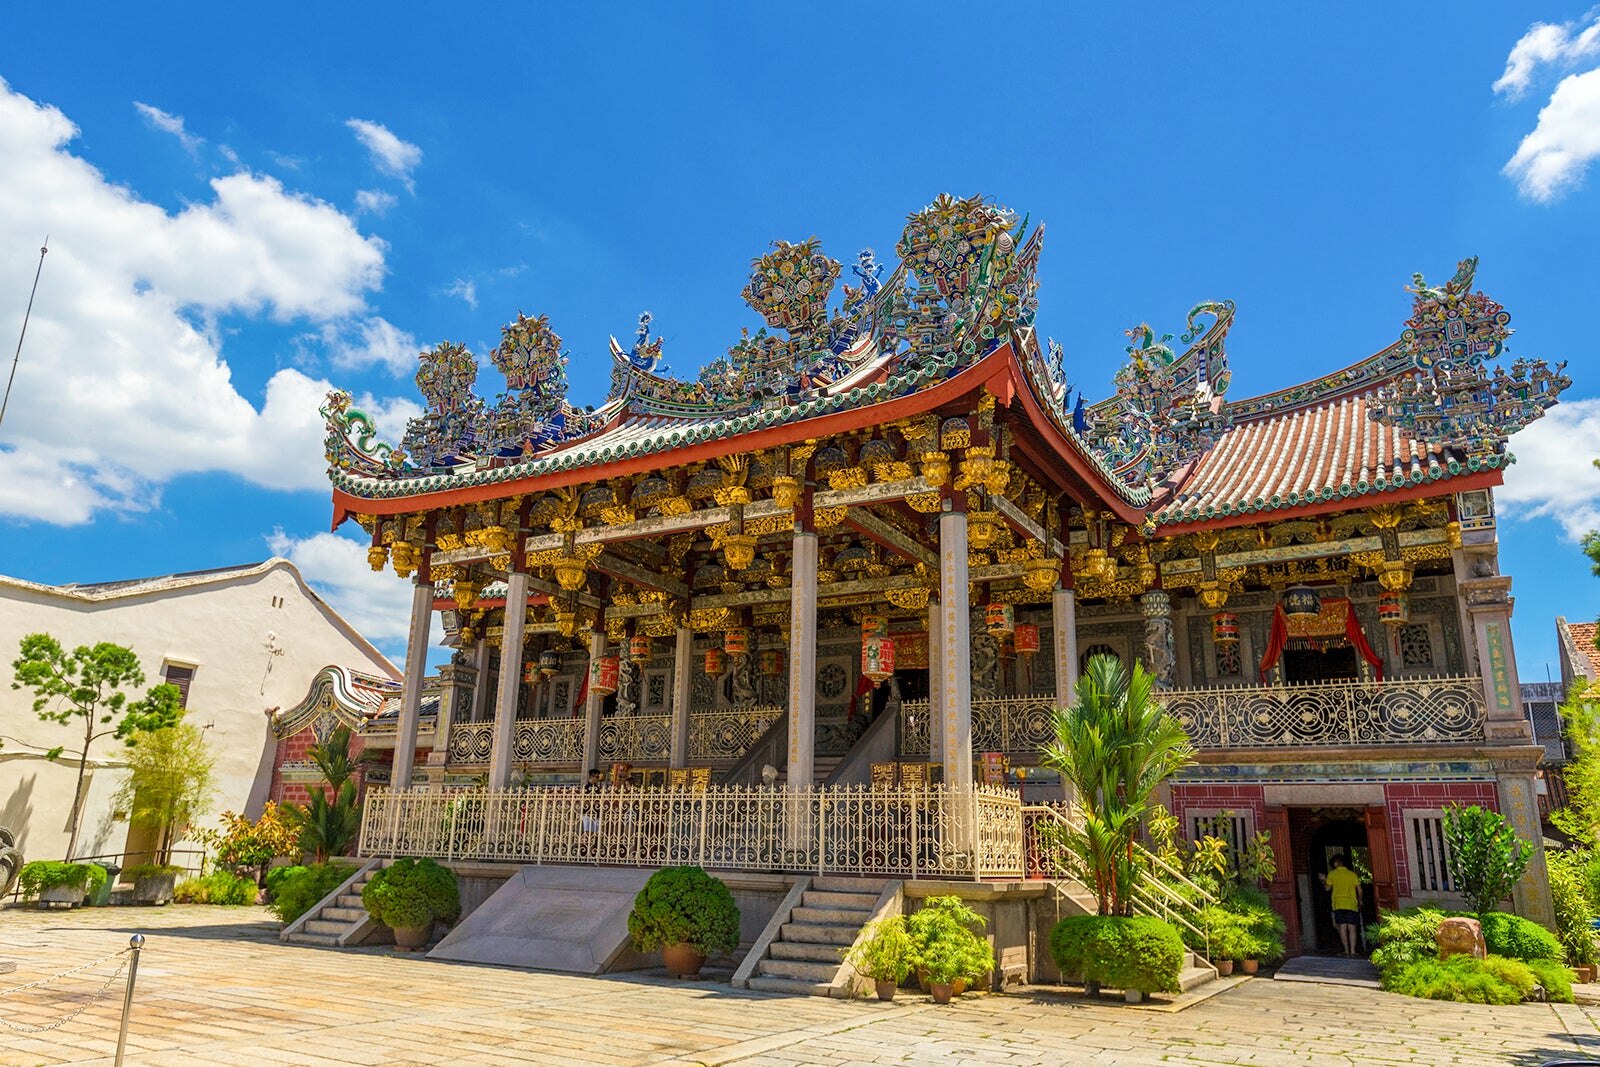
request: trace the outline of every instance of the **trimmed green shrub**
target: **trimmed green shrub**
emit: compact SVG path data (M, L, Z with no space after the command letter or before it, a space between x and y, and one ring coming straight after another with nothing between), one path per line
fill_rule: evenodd
M68 863L56 861L40 860L27 863L20 870L18 884L23 897L33 897L49 890L61 887L72 888L89 894L97 871L99 883L103 883L106 877L106 870L94 864Z
M732 952L739 944L740 911L726 885L697 866L666 867L654 873L637 896L628 919L629 934L639 951L650 952L667 945L686 943L703 955Z
M1526 997L1521 987L1508 979L1520 977L1517 967L1527 974L1529 991L1532 986L1532 976L1525 965L1509 960L1491 958L1481 961L1470 956L1458 955L1447 960L1421 959L1385 974L1381 983L1385 990L1424 999L1505 1005L1519 1003Z
M1524 965L1531 971L1545 991L1548 1000L1556 1002L1570 1003L1574 1001L1572 986L1573 975L1565 965L1549 960L1528 960Z
M1078 975L1085 983L1094 982L1113 988L1151 993L1180 991L1178 981L1186 951L1175 927L1152 917L1073 916L1057 924L1050 937L1052 955L1064 974Z
M1234 960L1252 958L1251 953L1256 947L1247 918L1220 904L1203 907L1196 915L1197 924L1207 935L1203 943L1190 946L1213 960Z
M428 927L437 919L453 923L460 914L460 897L454 872L431 859L402 858L377 871L362 891L362 900L369 914L380 923L393 929Z
M1520 960L1540 959L1561 962L1565 957L1561 944L1552 933L1541 925L1513 914L1501 912L1489 912L1478 917L1481 923L1488 953Z
M269 872L267 882L272 898L267 907L284 923L291 923L319 902L353 874L356 868L352 865L343 863L325 863L311 865L276 868Z
M104 886L109 876L107 870L98 864L92 863L82 864L90 870L86 882L86 899L92 903Z
M1370 932L1376 947L1371 956L1372 961L1385 976L1397 973L1420 961L1429 960L1437 961L1436 935L1446 914L1438 909L1426 908L1409 908L1399 911L1385 912Z
M173 898L175 902L229 906L241 906L255 903L258 891L255 881L250 878L239 877L227 871L216 871L200 878L186 879L175 886Z

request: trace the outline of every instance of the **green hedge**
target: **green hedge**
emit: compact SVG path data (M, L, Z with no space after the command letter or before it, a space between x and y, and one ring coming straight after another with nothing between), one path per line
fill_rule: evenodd
M1446 960L1420 959L1383 975L1382 985L1385 990L1424 999L1505 1005L1520 1003L1532 995L1536 984L1542 986L1549 1000L1572 1003L1571 977L1564 964L1542 959L1524 961L1491 954L1481 960L1465 955L1454 956Z
M254 904L257 898L258 889L253 879L240 877L226 871L217 871L200 878L187 879L174 887L174 901L181 903L208 904L227 906L238 906Z
M1181 991L1178 982L1186 951L1175 927L1152 917L1073 916L1059 922L1050 934L1051 954L1064 974L1113 988L1149 993Z
M726 885L696 866L662 868L654 873L636 897L627 921L630 936L639 951L649 952L671 944L686 943L707 956L733 951L739 944L740 911Z
M80 890L90 897L105 883L108 874L103 867L92 863L70 863L40 860L30 862L24 865L19 875L19 888L24 897L33 897L54 888L67 887Z
M454 872L431 859L402 858L377 871L362 890L362 900L369 914L380 923L393 929L411 929L431 926L435 919L453 923L461 911L457 881Z
M267 885L272 898L267 907L282 921L290 924L319 902L353 874L356 868L351 864L331 862L319 864L275 868L268 872Z
M1491 912L1479 916L1488 953L1520 960L1548 960L1560 962L1565 959L1564 950L1554 934L1539 924L1513 914L1501 912Z

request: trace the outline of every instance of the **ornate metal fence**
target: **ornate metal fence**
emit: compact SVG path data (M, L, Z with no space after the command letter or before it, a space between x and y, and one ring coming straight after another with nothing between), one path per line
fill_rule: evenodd
M974 752L1036 752L1054 740L1051 717L1055 704L1054 695L1037 695L1026 697L976 699L972 701L972 746ZM927 700L904 701L901 706L901 754L908 756L927 756L930 752L930 708Z
M584 722L580 719L537 719L516 721L513 737L513 763L567 764L577 765L582 759ZM491 722L454 724L450 732L448 753L450 762L456 764L488 764L492 755L495 724Z
M725 765L738 759L782 712L781 707L757 707L690 712L688 762L692 765ZM599 757L602 763L623 762L634 764L665 763L670 759L671 717L666 715L628 715L602 719L599 740ZM581 718L517 720L513 737L513 762L577 765L582 759L584 722ZM494 726L492 722L453 724L449 740L449 762L463 765L488 764L492 753Z
M976 786L912 790L850 788L797 791L715 788L705 792L663 791L582 792L565 790L421 792L373 791L365 802L359 853L364 856L417 856L540 864L545 863L654 867L689 864L720 870L788 871L902 877L1017 878L1024 872L1022 806L1016 791Z

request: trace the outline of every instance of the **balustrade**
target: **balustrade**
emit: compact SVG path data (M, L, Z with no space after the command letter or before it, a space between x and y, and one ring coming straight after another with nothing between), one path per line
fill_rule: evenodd
M696 711L690 713L688 762L695 765L725 765L738 759L782 712L780 707L758 707ZM601 719L599 754L603 763L623 762L633 764L665 763L670 757L671 717L666 715L630 715ZM516 763L577 764L582 758L584 721L576 718L517 720L513 736L513 756ZM492 752L494 723L483 722L452 725L449 741L449 761L454 764L487 764Z

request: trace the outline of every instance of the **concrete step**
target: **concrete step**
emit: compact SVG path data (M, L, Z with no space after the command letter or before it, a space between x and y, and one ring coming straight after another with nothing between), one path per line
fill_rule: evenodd
M337 935L320 934L298 931L288 936L288 941L292 943L325 946L335 946L339 943Z
M838 963L807 962L788 960L764 959L757 964L757 974L770 977L784 978L797 981L826 984L831 983L839 968Z
M331 905L322 909L319 919L336 921L348 924L352 924L365 918L367 914L365 907L354 907Z
M790 920L797 923L850 926L858 929L871 916L868 909L829 907L821 908L801 906L794 908Z
M361 895L358 893L345 893L336 898L334 906L344 908L365 910Z
M878 898L877 894L849 892L835 892L808 890L802 894L801 906L816 908L836 908L869 911L875 907Z
M825 983L814 983L767 976L755 976L748 979L747 988L753 990L800 996L828 996L830 986Z
M1212 966L1193 966L1185 967L1180 973L1179 979L1180 989L1185 992L1214 980L1218 977L1216 970Z
M316 935L332 935L335 939L349 928L350 923L320 918L308 920L302 928L305 933Z
M887 887L890 880L886 879L862 878L834 876L812 878L811 891L870 894L876 899Z
M775 959L839 964L842 960L844 946L826 943L818 943L773 941L769 947L769 957Z
M825 944L847 948L853 944L859 931L859 927L792 922L784 924L781 928L781 941L793 943Z

